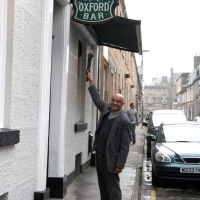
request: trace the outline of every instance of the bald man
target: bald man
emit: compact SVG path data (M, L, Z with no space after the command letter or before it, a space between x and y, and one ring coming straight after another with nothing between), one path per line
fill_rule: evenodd
M96 167L98 179L99 189L100 187L101 200L122 200L122 195L119 182L119 173L121 173L125 165L129 150L131 139L131 123L127 116L122 108L124 104L124 99L123 95L119 94L114 94L111 99L110 103L106 103L101 97L94 83L91 73L87 72L86 76L88 79L90 85L88 89L95 105L101 113L101 115L96 129L93 150L96 151Z

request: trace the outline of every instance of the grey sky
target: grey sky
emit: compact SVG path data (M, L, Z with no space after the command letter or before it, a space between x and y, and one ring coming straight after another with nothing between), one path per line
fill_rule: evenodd
M146 84L150 83L152 79L164 75L170 76L170 68L174 68L174 72L191 72L193 69L193 57L196 55L200 55L200 0L125 0L128 16L129 19L141 20L142 23L141 27L142 33L143 50L148 50L150 51L143 54L144 66L144 80ZM140 66L141 58L142 57L137 55L137 62Z

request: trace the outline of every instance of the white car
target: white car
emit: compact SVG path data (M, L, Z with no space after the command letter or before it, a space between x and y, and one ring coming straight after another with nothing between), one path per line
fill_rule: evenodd
M159 127L161 123L169 123L167 124L176 123L187 122L187 119L185 115L183 110L176 110L164 109L162 110L155 110L150 113L147 119L148 122L143 122L143 126L146 126L147 128L146 135L156 135L157 133L158 127ZM147 146L147 158L150 158L151 156L151 141L149 140L148 139L146 144Z
M186 122L187 120L187 119L185 115L183 110L172 110L164 109L162 110L157 110L153 111L152 116L153 127L154 126L158 126L162 123L169 123Z
M194 118L193 121L198 122L200 122L200 117L198 116Z

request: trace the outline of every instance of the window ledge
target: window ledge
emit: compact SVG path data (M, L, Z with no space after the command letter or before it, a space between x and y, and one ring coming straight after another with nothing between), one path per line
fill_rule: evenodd
M20 139L20 134L19 136L20 131L19 130L9 129L0 128L0 147L11 145L13 145L19 143Z
M77 122L74 126L74 127L75 132L78 132L83 131L87 129L87 123L81 122Z

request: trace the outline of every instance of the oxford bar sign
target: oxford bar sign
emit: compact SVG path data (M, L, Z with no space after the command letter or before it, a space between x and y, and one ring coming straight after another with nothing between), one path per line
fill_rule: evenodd
M105 23L110 20L111 20L115 17L114 10L115 12L115 7L119 4L118 0L71 0L71 2L73 5L74 13L72 18L77 22L85 24L90 24Z

